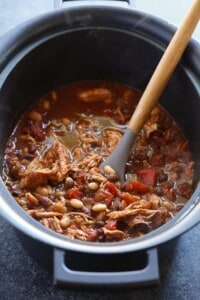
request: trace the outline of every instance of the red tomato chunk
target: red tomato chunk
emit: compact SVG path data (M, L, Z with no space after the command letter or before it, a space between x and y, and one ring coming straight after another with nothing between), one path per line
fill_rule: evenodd
M151 186L155 186L157 182L157 173L155 169L148 169L144 170L139 170L137 173L140 179L146 184Z

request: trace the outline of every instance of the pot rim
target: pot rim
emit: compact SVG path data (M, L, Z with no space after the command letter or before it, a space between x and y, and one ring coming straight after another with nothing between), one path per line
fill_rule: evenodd
M93 253L114 253L136 251L155 247L176 237L190 229L200 221L200 184L198 184L196 189L191 198L178 215L166 224L141 238L138 238L123 242L107 243L102 243L84 242L67 238L46 228L27 214L14 200L1 179L0 184L0 203L2 216L10 222L16 228L32 238L58 248L69 250ZM3 42L0 48L0 71L2 71L0 78L0 87L4 81L12 68L18 63L22 56L21 54L26 48L25 52L30 51L30 45L34 45L38 43L38 39L44 41L47 33L49 38L58 31L60 35L63 31L76 29L77 24L73 23L73 16L79 13L83 16L91 15L91 11L97 13L108 13L111 19L110 12L114 10L116 14L112 14L115 20L119 12L122 17L126 17L128 25L135 15L136 22L142 19L137 28L136 32L144 37L150 35L153 41L158 41L162 48L167 44L175 30L175 27L171 26L166 22L150 15L132 10L128 8L91 5L85 5L82 7L72 7L51 12L46 13L22 24L8 33L3 38ZM200 45L192 39L185 54L192 52L199 53ZM86 28L91 25L91 21L89 17L82 27ZM196 67L194 71L196 78L200 76L200 68ZM128 30L131 34L131 28L129 24L129 28L115 28L114 26L110 29L123 30ZM102 20L98 20L97 27L101 26ZM63 29L63 23L70 28ZM189 68L193 68L194 61ZM80 25L82 21L80 16ZM155 35L152 36L152 30Z

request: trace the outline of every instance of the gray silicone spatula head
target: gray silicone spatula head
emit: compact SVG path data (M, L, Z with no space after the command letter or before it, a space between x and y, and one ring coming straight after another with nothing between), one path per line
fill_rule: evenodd
M125 168L127 160L128 160L129 154L133 145L133 143L137 135L138 134L134 132L128 128L125 132L120 141L115 149L107 159L102 162L100 167L102 172L106 174L106 169L108 166L112 168L114 172L118 174L119 177L122 181L124 178Z

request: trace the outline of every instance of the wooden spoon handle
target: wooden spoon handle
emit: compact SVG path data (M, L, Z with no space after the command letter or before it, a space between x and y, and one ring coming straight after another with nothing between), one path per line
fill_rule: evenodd
M194 0L180 26L177 30L168 46L165 51L146 88L138 104L134 113L131 118L129 123L128 128L137 133L142 127L149 116L154 107L163 91L173 72L179 61L185 49L196 26L200 18L200 0Z

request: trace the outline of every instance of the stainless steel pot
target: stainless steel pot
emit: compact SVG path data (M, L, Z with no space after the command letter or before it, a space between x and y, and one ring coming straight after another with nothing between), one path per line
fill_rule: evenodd
M73 5L35 18L19 26L1 38L0 53L0 134L1 171L6 142L22 112L28 107L40 96L49 90L65 82L80 80L99 79L112 80L125 83L143 91L175 29L159 19L134 10L128 7L123 7L98 3L93 4L88 2L79 6ZM159 278L158 258L173 245L173 241L200 221L200 187L198 183L200 171L199 165L200 161L200 120L199 116L200 110L200 45L193 39L188 47L171 80L161 98L161 103L174 117L189 139L192 152L196 163L195 178L196 188L191 198L186 205L173 220L146 236L129 241L113 243L91 243L68 239L44 227L27 215L11 196L2 181L0 181L0 199L1 215L15 227L24 246L37 261L53 271L53 280L55 284L102 286L121 286L150 284L158 282Z

